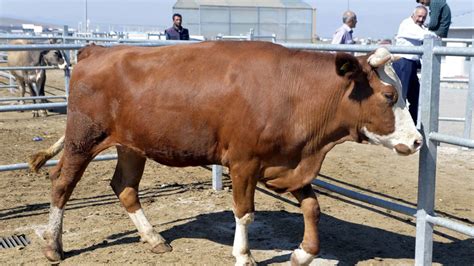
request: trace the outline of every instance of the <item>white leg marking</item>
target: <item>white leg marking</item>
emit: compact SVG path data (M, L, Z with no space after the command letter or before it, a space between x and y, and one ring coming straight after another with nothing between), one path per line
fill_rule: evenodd
M246 213L243 217L239 219L240 218L235 217L236 223L235 235L232 254L236 259L236 265L255 265L256 263L251 254L248 245L248 226L253 222L254 218L254 213Z
M51 206L50 210L49 219L48 225L45 227L41 227L36 230L37 235L41 237L42 238L45 236L44 233L47 232L51 233L52 240L56 242L57 240L61 246L62 240L62 231L63 219L64 209L60 209L56 207L52 206Z
M313 260L315 256L311 254L308 253L300 247L300 248L294 250L293 254L291 256L293 261L297 262L298 265L309 265Z
M154 232L154 230L152 226L149 222L144 213L142 209L139 209L133 213L128 213L132 221L136 227L141 237L141 241L147 242L153 246L158 245L156 244L164 243L166 242L164 238L159 234Z

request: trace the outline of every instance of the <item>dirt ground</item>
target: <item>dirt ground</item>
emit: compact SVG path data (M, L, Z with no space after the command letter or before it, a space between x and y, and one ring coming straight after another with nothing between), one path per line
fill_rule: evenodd
M224 177L224 191L211 190L211 171L205 167L185 168L172 168L148 161L141 186L141 198L144 209L152 224L173 246L174 250L168 254L157 255L150 252L148 245L140 243L135 228L108 185L116 163L110 161L91 163L74 192L65 212L63 241L66 254L65 265L113 263L175 265L231 265L235 262L231 252L235 225L232 210L231 186L228 176ZM362 203L316 187L323 213L320 224L322 257L313 265L409 265L414 263L415 233L415 218ZM338 146L329 153L323 165L320 179L380 198L415 207L417 194L418 156L401 157L382 147L349 143ZM34 232L48 220L50 182L46 178L47 169L38 175L21 170L10 172L0 172L0 238L17 234L26 234L33 243L24 248L0 250L0 264L49 264L41 252L41 240ZM275 195L260 187L256 193L256 218L250 229L250 247L254 256L261 265L287 264L291 252L302 241L303 223L300 211L291 195ZM442 145L439 149L437 174L436 209L439 215L472 226L474 222L474 151ZM50 145L63 134L66 116L54 113L45 118L32 118L31 112L0 113L0 164L24 163L29 154ZM433 263L437 264L456 265L474 265L474 239L437 226L435 230ZM58 70L49 74L47 91L51 94L60 94L64 83ZM462 93L451 89L447 94L462 98ZM1 90L0 97L14 96L6 90ZM41 137L43 141L33 141L33 137ZM453 129L444 125L440 129Z

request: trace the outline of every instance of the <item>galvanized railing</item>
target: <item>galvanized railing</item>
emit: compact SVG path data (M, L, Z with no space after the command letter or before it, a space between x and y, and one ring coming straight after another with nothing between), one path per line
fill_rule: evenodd
M442 142L466 147L474 148L474 141L469 139L472 120L472 103L474 99L474 64L471 63L467 104L471 108L466 108L464 136L468 138L461 138L438 133L439 109L440 69L442 55L474 57L474 48L442 47L440 39L425 39L423 47L408 47L386 46L392 53L415 54L423 55L423 64L421 86L421 130L424 136L425 142L420 152L417 209L369 196L342 188L316 179L313 184L346 196L411 216L416 216L417 222L415 265L431 265L432 260L433 232L433 226L438 225L474 237L474 228L467 225L436 216L434 212L434 201L437 149L437 143ZM303 49L327 51L368 52L375 50L379 46L351 45L312 44L304 44L282 43L283 46L294 49ZM86 44L61 44L59 45L36 45L0 46L0 50L27 50L60 49L72 50L82 48ZM212 177L214 189L222 189L222 167L214 164ZM178 44L188 44L192 42L174 41L155 41L146 43L136 43L132 45L149 46L158 46ZM13 165L0 166L0 171L8 171L28 168L26 164L17 164ZM22 107L29 110L46 108L40 104ZM115 159L117 155L105 155L97 159ZM9 109L2 106L0 112L14 109ZM47 165L54 165L57 161L50 161ZM117 45L110 43L105 46Z

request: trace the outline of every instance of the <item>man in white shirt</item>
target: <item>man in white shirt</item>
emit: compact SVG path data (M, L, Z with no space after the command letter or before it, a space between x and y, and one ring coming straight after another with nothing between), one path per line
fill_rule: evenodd
M339 28L336 31L333 36L332 43L333 44L353 44L355 43L352 37L353 29L356 26L357 22L357 18L355 13L351 11L346 11L343 15L343 25Z
M409 104L409 111L416 125L417 120L419 93L420 87L419 80L417 76L417 71L421 66L419 55L405 54L401 54L401 59L393 63L394 69L401 81L402 85L402 96L404 100L408 100ZM426 35L436 36L436 34L427 30L423 25L423 24L426 19L428 11L424 6L417 6L410 17L403 20L400 24L396 38L396 46L421 46Z

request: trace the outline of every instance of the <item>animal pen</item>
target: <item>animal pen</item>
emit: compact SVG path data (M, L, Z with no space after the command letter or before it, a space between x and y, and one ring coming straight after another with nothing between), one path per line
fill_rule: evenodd
M416 240L415 265L431 265L432 261L433 245L433 229L435 225L443 227L474 237L474 227L436 216L434 211L437 156L438 143L446 143L463 147L474 148L474 140L470 139L472 119L472 105L474 101L474 65L472 61L474 54L474 48L442 47L440 39L425 39L423 47L410 47L386 46L393 53L417 54L422 56L421 103L420 129L424 137L424 143L420 152L417 209L356 192L319 180L313 181L315 185L351 198L365 202L410 216L416 217ZM471 62L467 102L464 119L456 119L465 123L463 138L438 133L439 118L440 76L441 56L464 56L471 57ZM75 44L68 44L67 41L83 41L87 38L79 38L63 37L64 44L48 45L44 44L24 45L0 45L0 51L43 50L47 49L70 50L76 50L84 47L85 43ZM293 49L302 49L328 51L368 52L375 50L377 46L352 45L352 46L339 45L280 43L284 46ZM63 108L67 106L67 90L69 82L69 72L65 71L65 78L66 95L60 97L66 99L66 101L57 103L33 104L18 106L0 106L0 112L32 110L48 108ZM144 46L184 45L193 42L171 41L158 41L136 42L132 40L121 40L122 43ZM213 188L217 190L222 189L222 167L215 164L212 168L212 178ZM0 166L0 171L10 171L29 168L25 162ZM113 160L117 158L116 154L99 155L95 160ZM0 71L16 69L31 69L29 68L9 68L1 67ZM58 161L49 161L46 165L55 165ZM118 42L113 39L102 39L102 41ZM106 46L113 46L117 43L105 43ZM3 38L18 38L18 36L9 36ZM52 67L40 67L45 70ZM16 98L2 100L16 100Z

